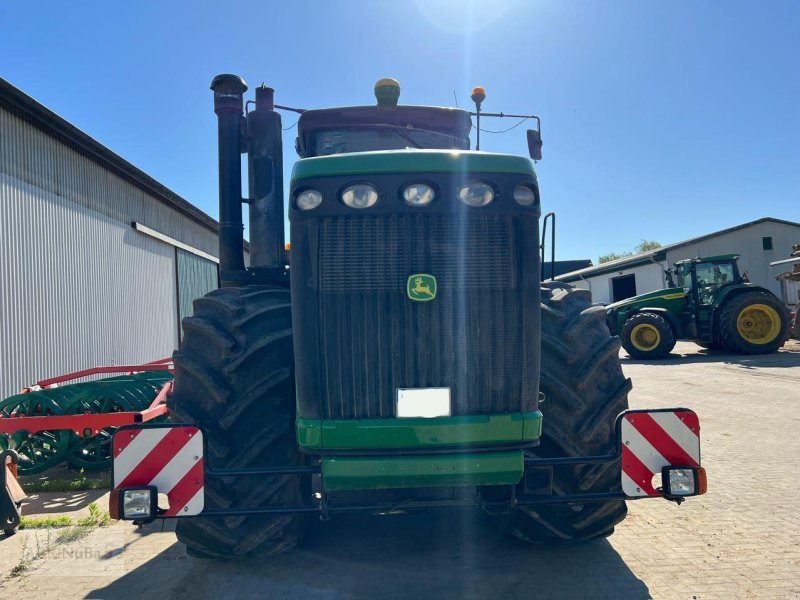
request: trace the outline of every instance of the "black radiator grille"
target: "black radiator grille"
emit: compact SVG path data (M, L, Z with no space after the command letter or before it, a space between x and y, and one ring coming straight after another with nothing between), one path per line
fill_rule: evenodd
M453 415L517 412L534 388L533 358L538 301L524 297L523 289L539 289L520 285L520 277L535 278L537 274L521 271L518 241L524 224L510 215L485 214L458 221L449 215L396 215L321 219L318 231L318 276L305 280L316 292L319 321L318 346L307 350L318 354L322 418L368 418L395 417L395 389L407 387L451 387ZM411 302L406 295L407 277L418 272L436 276L439 287L435 301Z
M405 289L406 279L411 273L424 272L434 274L442 287L468 289L509 289L515 286L513 274L516 268L512 251L513 223L511 216L488 215L459 222L449 215L414 216L395 215L386 217L338 218L324 219L320 224L320 292L387 291Z

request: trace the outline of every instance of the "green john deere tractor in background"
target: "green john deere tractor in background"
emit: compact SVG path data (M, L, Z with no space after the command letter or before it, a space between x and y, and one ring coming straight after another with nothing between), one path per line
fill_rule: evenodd
M658 359L670 354L678 338L690 339L704 348L744 354L759 354L773 352L782 346L787 336L788 317L784 306L768 289L750 283L739 273L737 253L701 258L688 259L676 262L673 269L666 271L668 288L643 294L607 305L608 326L612 332L621 336L623 346L632 357L639 359Z

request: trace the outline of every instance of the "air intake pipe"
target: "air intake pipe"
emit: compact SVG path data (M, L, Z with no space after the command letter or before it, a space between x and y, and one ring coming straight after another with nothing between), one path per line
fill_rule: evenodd
M255 109L246 114L249 191L249 216L250 264L257 278L262 270L266 273L276 269L282 271L286 263L285 251L283 188L282 124L280 115L274 110L274 89L262 85L256 89Z

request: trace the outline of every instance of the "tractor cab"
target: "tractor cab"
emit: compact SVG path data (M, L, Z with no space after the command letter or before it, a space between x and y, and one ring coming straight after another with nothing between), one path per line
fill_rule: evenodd
M471 117L468 111L450 108L422 106L397 106L400 90L398 82L392 79L382 79L375 85L376 105L345 107L304 111L298 122L298 134L295 145L298 155L303 158L370 151L380 151L408 149L435 149L470 150Z
M527 138L530 158L539 161L542 157L542 144L540 122L537 116L481 112L481 106L486 97L485 90L479 86L473 89L471 96L476 108L476 112L455 108L426 106L398 105L400 86L398 80L386 78L376 82L374 90L377 104L371 105L310 110L290 109L300 113L295 148L300 159L306 158L374 151L388 151L408 149L470 151L470 134L472 127L472 115L476 116L477 137L474 150L480 150L480 117L506 117L537 120L537 129L528 129Z
M678 288L683 288L690 297L695 300L698 305L707 305L712 304L717 291L725 286L743 282L738 267L739 254L728 254L703 258L698 258L682 260L675 263L674 272Z

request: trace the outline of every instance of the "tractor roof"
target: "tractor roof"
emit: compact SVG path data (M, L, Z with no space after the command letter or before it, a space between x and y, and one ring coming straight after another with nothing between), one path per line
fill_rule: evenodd
M706 257L697 257L689 259L685 259L675 262L675 265L691 263L701 263L728 262L738 260L741 255L739 254L725 254L721 255L718 255Z
M401 105L389 108L375 105L359 106L307 110L302 113L298 122L298 135L304 147L307 141L307 137L312 131L353 127L363 127L371 125L400 126L404 128L433 131L462 139L469 148L469 136L472 124L469 112L465 110L439 107Z

